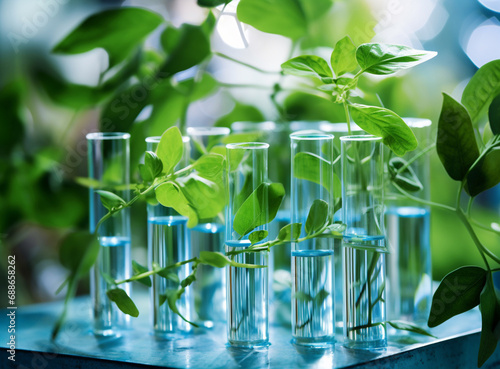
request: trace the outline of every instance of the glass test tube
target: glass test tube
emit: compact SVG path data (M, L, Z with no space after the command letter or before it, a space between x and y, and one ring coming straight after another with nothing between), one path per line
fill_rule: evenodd
M199 264L197 272L197 282L192 285L195 312L197 317L196 321L200 324L208 328L213 327L215 321L225 321L226 317L226 274L224 269L215 268ZM218 216L207 219L200 219L198 224L190 230L191 251L193 256L199 256L201 251L221 252L225 252L225 227L224 214L219 214ZM191 159L194 161L204 154L211 151L214 147L221 146L223 138L230 133L230 129L223 127L188 127L187 132L191 140Z
M125 208L104 222L98 230L99 240L101 246L98 258L90 273L91 277L90 286L93 310L93 330L95 334L104 336L115 335L120 335L123 330L128 328L130 323L130 316L122 313L114 303L105 295L108 290L116 287L106 281L110 279L121 280L131 277L131 238L129 209ZM100 182L99 188L93 188L89 189L90 221L90 231L94 232L99 221L108 211L102 204L100 197L96 190L100 189L114 192L126 201L130 201L130 194L128 189L116 191L116 187L127 187L129 183L130 149L129 148L130 134L114 132L108 133L95 132L87 135L88 153L88 177ZM131 289L130 284L124 284L120 286L130 297Z
M332 238L314 238L301 242L292 242L292 259L291 263L292 277L292 334L296 344L315 347L325 347L333 344L335 335L334 312L334 254ZM300 237L304 237L308 234L305 227L310 208L315 200L324 200L328 205L328 220L333 220L334 202L333 143L333 135L327 134L317 131L298 131L290 135L292 156L291 201L291 216L292 224L301 223Z
M269 343L268 322L268 268L244 268L227 266L227 323L228 341L230 345L244 347L264 346ZM239 209L251 195L255 191L267 181L268 143L254 143L227 144L228 205L226 212L226 252L237 252L249 247L251 243L248 239L248 234L239 234L234 227L234 221ZM260 252L256 253L241 253L237 255L230 256L235 262L258 265L267 265L268 259L268 252ZM263 191L260 196L256 196L253 210L266 209L268 205L267 191ZM267 230L267 221L266 224L257 227L251 231Z
M148 220L148 262L150 270L156 266L162 268L180 261L188 260L191 256L188 230L187 225L188 218L179 214L171 208L164 207L160 204L155 205L147 204ZM179 338L192 331L192 326L173 313L165 300L168 293L180 289L179 283L175 279L181 281L189 275L190 271L189 265L187 264L172 270L174 277L166 278L156 274L152 277L151 300L152 322L155 336L164 339L174 339ZM191 322L192 316L192 297L191 288L187 288L176 304L181 315ZM156 151L161 137L146 137L147 151ZM182 168L188 164L189 138L183 136L184 148L184 155L179 164Z
M341 136L342 192L342 221L347 227L344 232L342 249L343 253L344 304L344 345L349 347L373 349L387 346L387 339L385 323L386 318L385 263L385 244L383 188L383 147L381 138L369 135Z

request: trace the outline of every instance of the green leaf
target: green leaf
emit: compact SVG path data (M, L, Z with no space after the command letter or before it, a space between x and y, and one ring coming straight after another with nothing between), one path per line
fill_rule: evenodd
M368 73L380 75L384 75L391 74L399 70L406 69L427 61L437 55L438 53L421 50L416 50L406 46L372 43L367 43L359 46L356 52L356 58L362 70Z
M194 323L187 320L179 311L176 305L176 303L181 297L185 290L186 289L182 288L178 290L167 290L166 297L169 307L173 313L177 314L181 319L190 324L196 327L198 327L198 325Z
M147 267L143 266L134 260L132 262L132 266L134 274L135 275L141 274L149 271ZM148 276L137 280L137 282L141 283L149 287L152 287L151 278Z
M398 157L394 157L389 160L388 167L389 173L393 182L400 187L406 191L411 192L415 192L423 190L423 186L411 166L407 166L403 171L399 172L401 168L402 168L408 164L406 160Z
M500 134L500 95L497 95L492 101L489 107L488 113L489 119L489 123L491 130L491 132L495 135L496 135Z
M142 8L125 7L108 10L92 15L86 19L59 43L54 48L52 52L66 54L76 54L83 53L98 48L102 48L108 53L109 59L109 68L111 68L125 59L146 37L150 33L155 29L163 22L163 18L158 14Z
M358 65L356 57L356 48L349 36L346 36L337 42L333 51L331 55L331 65L334 72L337 77L338 77L348 72L350 72L356 69Z
M124 200L119 196L111 192L102 190L96 190L96 193L98 193L102 202L103 206L109 210L111 210L127 203Z
M484 288L481 293L480 298L480 307L482 319L482 325L480 343L478 358L478 367L481 367L496 349L498 341L498 337L495 333L500 322L500 304L498 298L492 279L491 274L488 275Z
M221 142L224 144L236 143L253 142L258 142L258 140L262 137L263 133L258 131L254 131L256 132L234 133L233 133L229 135L222 138Z
M175 167L180 161L183 155L184 147L182 136L178 128L174 126L166 130L161 137L160 141L156 150L156 154L161 160L163 164L163 172L168 174L173 171Z
M180 28L180 33L177 37L177 44L171 46L170 52L165 62L160 68L160 74L163 78L167 78L178 72L188 69L202 62L210 53L210 42L202 27L188 24L183 24Z
M314 183L322 185L327 190L331 193L341 194L341 185L340 180L335 173L332 174L331 162L324 159L317 155L306 152L300 152L295 155L294 159L293 174L296 178L310 181ZM332 180L333 182L333 188L332 185Z
M223 211L225 206L225 189L222 183L222 177L219 183L213 182L205 178L191 174L179 181L179 184L183 193L191 208L194 209L199 220L213 218Z
M335 223L330 225L325 229L332 235L341 236L347 227L345 224L339 223Z
M145 165L148 169L150 172L153 179L161 175L161 174L163 170L163 164L161 160L154 152L150 151L146 151L145 156Z
M96 179L85 177L76 177L75 180L76 183L84 187L91 188L98 188L103 186L104 184L98 180Z
M224 156L217 154L213 153L209 153L202 156L195 162L193 164L193 168L197 171L199 176L209 179L220 179L223 173L224 166L225 160Z
M240 102L236 102L234 107L231 112L221 117L216 121L214 125L218 127L226 127L230 128L232 123L239 121L244 121L261 122L265 120L265 118L258 108L253 106L239 103Z
M267 237L268 235L268 231L266 230L257 230L259 231L255 231L249 234L249 237L248 237L251 242L251 244L254 244L261 241Z
M285 194L283 185L279 183L261 183L250 195L243 203L236 213L233 222L233 228L239 235L244 236L257 227L271 222L275 217Z
M133 301L124 290L119 288L114 289L109 289L106 293L109 299L114 302L121 311L126 314L135 317L139 317L139 312L134 302Z
M438 124L438 130L436 144L436 149L440 159L449 176L453 179L459 181L463 180L469 169L479 157L479 150L476 142L471 120L465 108L451 97L443 92L443 104Z
M321 289L314 297L314 306L321 306L328 297L329 295L330 297L330 293L324 289Z
M404 321L395 320L386 322L394 328L399 330L403 330L435 338L437 338L426 330L418 326Z
M202 99L211 95L216 92L219 85L217 81L208 73L203 73L200 78L192 78L186 79L181 82L177 84L176 89L186 96L189 96L190 101L194 101Z
M473 266L469 266L459 268L446 275L441 282L433 296L430 314L428 321L428 326L432 328L437 326L456 315L460 314L473 308L480 303L480 295L486 282L487 271L479 267Z
M179 44L181 36L181 32L180 28L176 28L172 26L169 25L169 26L165 28L160 37L160 42L163 49L167 54L167 55L171 53L178 44Z
M158 275L173 282L178 285L180 285L180 281L179 277L176 273L170 272L167 271L169 270L163 270L159 272L158 271Z
M72 276L80 277L86 274L94 264L97 259L99 253L100 247L97 237L93 234L86 231L76 231L65 236L61 242L59 252L59 258L62 265L70 270Z
M494 98L500 94L500 60L494 60L480 67L468 83L464 90L461 101L463 105L467 108L473 123L477 123L484 114L485 114L486 110Z
M222 253L218 252L201 251L200 254L199 258L201 263L207 265L212 266L218 268L222 268L230 264L230 260L224 255Z
M226 4L227 4L233 0L197 0L197 2L198 6L203 7L215 7L219 5Z
M307 32L307 28L308 24L304 10L299 1L295 0L241 0L238 5L237 12L238 19L242 22L246 23L263 32L281 35L295 40L304 36Z
M159 185L155 190L156 197L160 204L167 207L171 207L180 214L188 217L188 227L192 228L198 223L198 219L196 211L190 206L188 201L178 185L172 182L166 182L166 183Z
M412 131L398 115L390 110L384 108L359 104L350 104L349 107L353 120L357 123L360 128L369 133L376 136L383 137L383 141L397 156L402 156L407 152L416 149L418 145L416 138Z
M38 71L35 76L36 82L53 102L62 106L77 110L82 109L86 109L97 105L111 95L111 91L104 90L98 87L76 84L65 81L61 78L45 71Z
M312 234L324 227L329 217L329 207L327 202L320 199L316 199L311 206L309 212L305 225L305 230L308 235Z
M500 147L495 147L480 158L471 168L466 177L466 182L465 189L470 196L475 196L486 190L496 186L500 181Z
M282 64L281 67L285 73L297 76L316 77L320 79L324 78L333 77L332 72L327 62L323 59L319 57L312 55L303 55L291 59Z
M196 279L195 274L191 273L191 274L187 276L184 280L182 280L180 284L182 288L185 288L189 286L196 281Z
M300 236L301 233L302 223L293 223L285 226L280 229L279 233L277 238L281 241L293 241L297 240Z
M154 179L150 170L146 166L145 164L140 164L138 165L141 178L146 182L152 182Z
M303 291L298 291L294 294L294 298L298 301L307 303L313 300L312 296L309 294Z

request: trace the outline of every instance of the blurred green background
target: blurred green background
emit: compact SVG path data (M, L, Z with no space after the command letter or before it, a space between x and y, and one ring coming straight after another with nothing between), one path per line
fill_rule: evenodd
M85 134L99 130L99 119L103 106L97 97L73 88L75 84L93 86L98 84L100 72L106 68L107 58L102 49L75 56L59 56L51 53L51 48L88 15L107 8L121 6L141 6L159 13L176 26L184 22L201 24L208 10L198 7L195 0L100 1L94 0L0 0L0 240L2 256L0 271L5 274L7 255L15 254L17 259L17 304L24 304L61 298L54 293L67 274L58 261L58 242L68 229L88 228L88 191L74 182L76 177L85 177L87 172ZM291 41L280 36L263 33L243 24L240 29L233 13L237 2L231 3L221 17L212 40L212 49L268 71L280 71L280 64L292 55L310 53L329 55L335 43L348 34L357 45L372 40L437 51L438 57L408 72L386 79L375 78L364 80L365 98L375 104L379 101L402 116L428 118L436 125L442 103L441 92L447 92L459 100L466 82L481 65L500 56L500 4L493 0L425 0L417 2L406 0L324 0L327 10L311 24L299 48L291 50ZM274 84L281 81L279 75L259 73L221 58L213 58L207 70L220 82L233 84L258 84L260 88L242 87L220 88L190 105L187 117L188 126L227 124L237 120L276 120L278 115L270 98ZM432 212L431 240L434 278L439 280L447 273L460 265L481 263L480 258L458 219L438 210ZM315 120L344 121L343 112L322 99L310 95L282 92L276 97L289 120ZM167 88L164 97L164 111L160 125L147 125L148 107L144 108L129 129L134 134L140 127L142 135L159 134L180 119L179 103ZM434 151L431 162L432 200L453 205L457 185L447 176ZM146 257L145 204L141 204L132 210L133 258L144 261ZM499 221L500 188L494 188L481 196L474 209L474 215L485 223ZM160 33L155 31L145 42L145 49L152 52L143 54L139 72L147 74L148 58L154 59L160 46ZM478 232L486 245L498 254L500 246L494 235ZM143 149L141 135L132 146L133 162L137 162ZM193 71L186 71L178 80L192 76ZM82 285L80 292L86 293L88 286Z

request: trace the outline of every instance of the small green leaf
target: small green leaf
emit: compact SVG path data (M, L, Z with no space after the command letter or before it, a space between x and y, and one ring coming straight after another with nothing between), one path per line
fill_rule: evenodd
M149 271L147 267L143 266L134 260L132 262L132 266L134 274L135 275L141 274ZM141 283L149 287L152 287L151 278L148 276L137 280L137 282Z
M198 327L198 325L194 323L187 320L179 311L176 305L176 303L181 297L185 290L186 289L182 288L178 290L167 290L166 297L169 307L173 313L177 314L181 319L190 324L196 327Z
M488 111L489 123L491 130L491 132L495 135L496 135L500 134L500 95L497 95L492 101L489 107Z
M161 277L166 279L172 282L177 285L180 285L180 280L178 275L177 274L170 271L172 269L161 269L157 274Z
M61 41L54 48L52 52L66 54L76 54L83 53L98 48L102 48L108 53L109 59L109 68L111 68L125 59L146 37L150 33L155 29L163 22L163 18L158 14L142 8L124 7L104 11L90 16L86 19Z
M329 207L327 202L320 199L316 199L311 206L309 212L306 222L305 226L305 230L308 235L314 233L324 227L326 222L328 221L329 215Z
M167 300L167 295L165 294L160 294L159 297L159 306L162 306Z
M203 7L209 7L209 8L218 6L223 4L227 4L233 0L197 0L197 2L198 6Z
M117 285L115 280L109 274L102 271L99 272L108 285L112 286L116 286Z
M353 119L361 129L375 136L383 137L383 141L396 155L400 156L404 155L407 151L411 151L417 148L418 144L415 136L412 131L398 115L390 110L384 108L359 104L350 104L349 108Z
M221 142L224 144L236 143L253 142L257 141L262 137L263 133L258 131L254 131L256 132L234 133L233 133L229 135L222 138Z
M323 59L319 57L312 55L303 55L291 59L282 64L281 67L285 73L297 76L316 77L320 79L324 78L333 77L332 72L327 62Z
M236 102L234 107L232 111L225 115L221 117L216 121L214 125L218 127L226 127L230 128L232 123L239 121L244 121L261 122L265 120L265 118L258 108L253 106L239 103L240 102Z
M261 183L250 195L243 203L236 213L234 218L233 225L234 230L240 235L243 236L247 234L257 227L272 221L275 217L285 194L283 185L279 183Z
M403 321L395 320L386 322L394 328L399 330L403 330L423 335L435 338L437 338L426 330L416 325Z
M103 186L104 184L99 181L99 180L91 178L83 177L76 177L75 180L76 183L82 186L89 188L98 188Z
M339 223L335 223L330 225L325 229L331 234L334 235L341 236L347 227L345 224Z
M193 173L188 176L178 181L181 190L190 207L195 211L198 220L213 218L223 211L226 203L225 190L222 180L222 176L219 176L218 181L220 182L214 182Z
M466 182L465 189L470 196L475 196L486 190L496 186L500 181L500 147L494 147L477 161L471 168L466 177Z
M310 181L314 183L322 185L326 190L332 193L340 194L341 190L341 185L340 180L336 174L332 170L332 163L317 155L306 152L300 152L295 155L293 163L293 174L296 178ZM332 185L332 180L333 182L333 188Z
M307 303L308 302L312 301L313 299L311 295L303 291L298 291L294 294L294 298L298 301Z
M180 35L176 36L176 41L175 45L170 45L169 55L161 67L159 72L162 78L167 78L178 72L188 69L202 62L210 53L210 42L202 27L189 24L182 24L179 30Z
M437 55L438 53L421 50L416 50L406 46L372 43L367 43L359 46L356 52L356 58L362 70L368 73L380 75L384 75L391 74L399 70L406 69L427 61Z
M200 254L199 258L201 263L203 264L212 266L218 268L222 268L230 264L230 260L224 255L222 253L218 252L201 251Z
M307 20L306 15L299 1L293 0L240 0L237 10L237 16L240 21L250 25L263 32L281 35L295 40L301 38L307 33Z
M169 174L175 167L180 161L183 155L184 146L181 133L178 128L175 126L166 130L162 135L156 151L157 156L160 158L163 164L163 172Z
M258 230L260 231L255 231L251 233L250 233L248 238L251 242L251 244L254 244L261 241L267 237L268 235L268 231L266 230Z
M151 151L146 151L145 156L145 166L147 167L151 174L153 179L161 175L163 168L163 164L159 157L153 152Z
M478 358L478 367L481 367L496 349L498 341L498 337L495 333L500 322L500 304L498 298L492 279L491 274L488 274L485 284L480 296L480 308L482 319L482 325Z
M403 171L399 172L401 168L407 165L406 160L398 157L394 157L389 160L388 167L389 173L393 182L400 187L406 191L411 192L415 192L423 190L423 186L422 184L411 167L412 166L407 166Z
M428 326L432 328L437 326L456 315L460 314L473 308L480 303L480 295L486 282L487 271L481 268L473 266L469 266L459 268L446 275L441 282L433 296L430 314L428 321Z
M97 237L93 234L86 231L76 231L78 232L73 232L64 237L61 243L59 251L59 258L62 265L70 270L71 274L80 277L86 274L94 264L97 259L99 253L100 247Z
M104 207L108 209L109 210L111 210L127 203L119 196L111 192L102 190L96 190L96 191L100 196L101 201Z
M181 37L181 32L179 28L176 28L172 26L169 26L165 28L160 37L160 42L163 49L167 54L170 54L178 44Z
M193 168L197 171L199 176L209 179L220 179L222 175L224 167L225 160L224 156L214 153L210 153L202 156L195 162L193 164Z
M479 69L470 80L464 90L461 101L463 105L467 108L473 123L476 124L484 114L486 110L494 98L500 94L500 60L494 60L480 67Z
M471 167L479 156L479 150L476 142L471 120L465 108L451 97L443 92L443 104L439 120L436 144L436 149L440 159L449 176L453 179L458 181L462 181Z
M195 274L191 273L190 275L180 282L182 288L185 288L189 286L196 281L196 279Z
M356 57L356 48L349 36L346 36L339 41L338 41L331 55L331 65L334 72L337 77L338 77L348 72L355 70L358 65Z
M279 233L277 238L282 241L293 241L297 240L300 236L302 227L302 223L293 223L285 226L280 229Z
M116 289L111 289L105 292L110 300L116 303L117 307L124 313L131 316L135 317L139 317L139 312L134 302L133 301L124 290L119 288L114 288Z
M188 217L188 221L187 225L191 228L195 226L198 222L198 217L196 212L191 206L178 185L172 182L167 182L162 184L155 189L156 199L164 206L172 208L180 214Z
M139 169L139 172L144 182L151 182L155 179L154 178L149 168L144 164L140 164L138 165Z
M321 289L314 297L314 306L321 306L328 297L329 295L330 297L330 293L324 289Z

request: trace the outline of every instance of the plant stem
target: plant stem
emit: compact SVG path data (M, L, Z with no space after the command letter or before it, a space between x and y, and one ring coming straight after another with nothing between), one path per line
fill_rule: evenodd
M484 247L478 238L475 232L467 218L465 214L461 208L457 208L456 212L459 218L465 226L469 233L481 256L489 272L491 272L491 268L485 255L485 253L498 263L500 263L500 261L497 257Z
M135 275L132 277L124 280L116 281L115 284L118 285L129 282L135 281L158 273L165 270L177 268L183 265L193 262L197 262L199 258L195 257L188 260L183 261L172 264L167 266L160 269L148 271L140 274Z
M439 203L434 202L425 200L414 196L410 194L395 183L393 182L392 184L397 190L408 198L416 202L426 205L439 208L445 210L453 212L457 211L455 210L457 209L450 206Z
M268 71L255 66L241 61L224 54L219 52L214 52L213 54L220 57L233 62L239 64L248 68L264 74L279 74L282 72L280 71Z
M347 101L344 100L343 104L345 116L346 117L346 121L348 129L348 135L352 135L350 119L350 116Z

